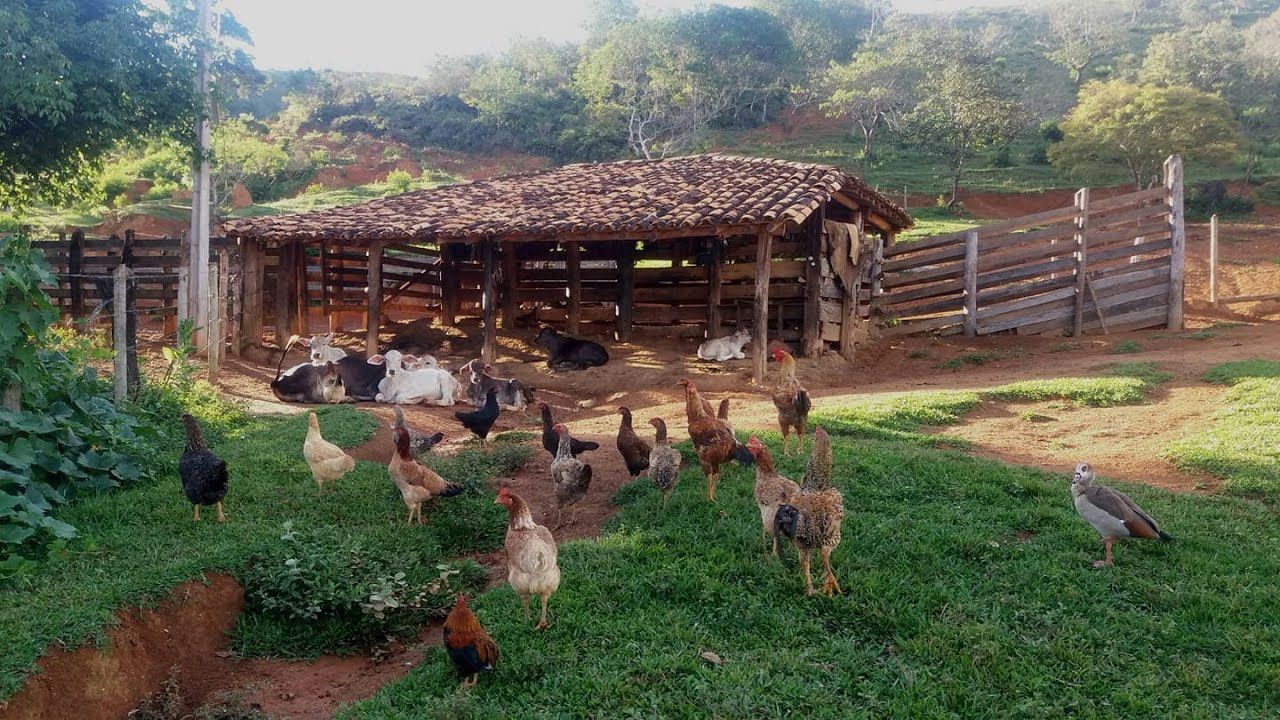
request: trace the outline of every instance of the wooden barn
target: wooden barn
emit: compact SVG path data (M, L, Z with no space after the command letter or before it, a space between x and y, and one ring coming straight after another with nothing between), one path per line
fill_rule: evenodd
M546 323L576 335L610 335L622 343L647 337L703 338L746 328L752 332L755 376L762 379L769 340L796 344L809 356L831 346L848 357L870 326L868 299L875 296L884 250L913 221L904 210L838 167L722 155L699 155L656 160L585 164L422 190L329 210L226 222L227 236L240 239L244 276L244 337L256 341L266 323L282 333L305 332L308 308L320 307L333 323L345 313L364 313L369 349L377 346L378 331L389 311L412 317L435 316L446 327L471 314L481 318L486 360L494 356L499 315L504 332Z

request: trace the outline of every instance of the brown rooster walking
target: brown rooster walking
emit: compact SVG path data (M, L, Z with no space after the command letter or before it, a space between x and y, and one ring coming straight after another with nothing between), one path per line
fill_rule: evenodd
M715 493L721 470L721 466L733 458L738 443L727 423L709 415L706 409L709 405L699 395L696 385L688 379L681 379L678 384L684 387L686 392L686 406L689 434L699 459L702 471L707 480L707 496L709 501L716 502Z
M788 444L791 428L796 431L799 451L803 452L808 415L812 407L811 400L807 391L799 382L795 376L796 364L794 357L784 349L775 347L771 355L779 365L779 379L772 396L773 401L778 412L778 420L783 438L783 449L784 455L790 454Z
M780 505L775 514L775 532L791 539L797 548L808 595L814 594L810 568L810 557L813 550L820 550L825 574L823 590L828 596L841 591L831 566L830 556L841 540L841 525L843 518L843 496L832 484L832 454L829 436L821 427L815 429L813 446L799 494L791 503Z

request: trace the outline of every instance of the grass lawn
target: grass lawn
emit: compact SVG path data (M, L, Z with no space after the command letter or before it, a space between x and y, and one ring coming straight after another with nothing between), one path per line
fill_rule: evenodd
M1171 445L1164 455L1180 468L1206 471L1226 480L1225 486L1229 491L1252 494L1263 493L1271 500L1280 488L1280 361L1249 360L1221 364L1211 369L1204 377L1206 381L1230 385L1222 400L1222 407L1215 413L1213 425L1206 430Z
M820 421L834 427L836 480L847 498L842 542L833 559L845 596L806 598L792 552L781 562L765 557L748 469L726 470L716 506L704 502L701 473L687 469L668 510L645 480L625 487L615 499L622 508L600 539L561 545L562 587L551 603L552 629L535 633L508 586L485 594L471 603L504 652L500 668L463 694L442 649L436 649L410 675L344 712L350 718L435 717L1136 717L1275 717L1280 699L1280 539L1273 514L1261 503L1242 498L1178 495L1142 486L1122 486L1177 539L1170 544L1134 541L1119 544L1115 568L1096 570L1089 563L1102 555L1099 538L1072 508L1068 475L1012 467L921 444L920 423L947 422L978 401L974 393L910 395L846 408L823 407ZM800 478L802 458L779 458L782 473Z
M1070 400L1086 406L1102 407L1141 403L1153 387L1169 380L1173 376L1160 370L1153 363L1120 363L1111 367L1108 376L1100 377L1036 379L1013 383L988 390L985 394L993 399L1014 402L1024 401L1033 402L1052 400Z
M0 587L0 699L14 694L48 644L60 643L73 647L100 635L118 608L154 603L179 584L208 572L229 572L241 578L251 558L279 547L286 520L310 531L325 531L345 540L359 541L373 556L401 557L406 541L417 551L409 573L423 567L434 576L436 564L473 550L488 550L501 546L506 513L478 490L485 479L515 471L532 454L528 446L499 443L486 455L470 449L452 458L431 462L443 476L466 487L464 495L448 499L448 513L426 510L432 524L405 528L405 507L381 464L365 462L320 495L301 455L307 417L245 417L221 427L206 425L212 449L228 463L232 483L225 503L228 524L217 525L210 510L195 524L176 475L176 462L183 440L172 439L172 467L160 473L155 482L86 499L70 506L58 516L80 528L81 538L32 571ZM250 611L241 620L234 646L245 654L304 655L347 647L353 639L320 623L283 623ZM317 410L325 438L345 447L360 444L379 429L374 418L347 405ZM455 586L474 587L483 581L483 572L471 562L455 579Z

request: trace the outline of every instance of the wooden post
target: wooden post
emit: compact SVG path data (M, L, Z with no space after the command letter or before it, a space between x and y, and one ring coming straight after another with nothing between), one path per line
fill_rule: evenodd
M616 315L615 337L618 342L629 342L631 338L633 321L634 301L634 269L635 241L631 240L620 241L617 251L617 262L619 273L619 282Z
M242 337L245 345L251 345L260 342L263 323L263 308L264 304L263 289L264 272L263 251L256 240L241 240L241 247L243 284L242 293L243 321L241 327Z
M309 335L309 325L308 304L309 290L306 270L307 260L306 246L299 242L294 249L294 275L295 281L294 285L295 295L293 301L293 309L295 314L292 319L293 331L301 335Z
M859 249L859 264L856 270L856 279L853 287L845 287L841 299L841 325L839 351L842 357L851 363L855 360L855 347L854 330L860 320L858 311L861 277L861 249L864 245L865 215L859 211L855 216L854 233L850 240L852 252L855 247ZM873 296L869 302L874 302L874 288L871 292ZM874 267L868 270L874 274Z
M875 238L871 265L869 301L869 313L874 316L879 313L881 304L884 255L885 246L893 240L893 234L880 234ZM858 217L859 236L861 237L864 231L864 216L860 213Z
M483 332L482 360L486 363L492 363L496 357L496 316L497 312L496 265L496 242L487 238L481 242L483 271L482 308Z
M1089 206L1089 189L1086 187L1079 189L1075 196L1076 216L1075 220L1076 264L1076 288L1072 335L1077 338L1083 334L1083 317L1086 301L1087 259L1087 237ZM1101 307L1096 308L1101 316Z
M82 319L84 314L83 280L81 276L83 271L84 236L83 230L77 229L72 234L69 252L68 268L70 292L70 312L73 319Z
M233 357L239 357L242 349L244 270L244 260L243 251L239 254L240 268L231 281L229 289L229 294L231 306L229 339L230 343L230 352ZM244 245L243 241L239 241L238 245Z
M722 291L723 250L722 241L718 238L712 237L710 241L707 270L708 294L707 298L706 327L705 333L707 338L715 338L721 335L721 320L720 307Z
M1210 217L1210 237L1209 260L1209 301L1211 305L1217 306L1217 274L1218 252L1218 217L1216 213Z
M222 329L221 294L219 271L217 264L211 264L208 268L208 315L206 326L208 373L208 380L212 383L216 382L220 368L222 346L223 342Z
M822 241L824 229L825 205L820 205L816 211L811 214L804 227L806 264L805 273L805 297L802 339L802 352L807 357L815 357L821 354L822 342L820 334L820 305Z
M365 343L366 357L370 357L379 352L379 331L381 326L382 314L381 310L383 290L382 276L383 243L375 241L369 245L367 266L368 272L368 280L366 288L367 296L366 338Z
M756 246L756 270L754 299L755 307L755 318L752 343L753 355L753 380L758 385L763 385L766 374L766 363L768 346L768 309L770 274L772 261L771 252L772 236L767 228L762 227L758 232Z
M460 306L459 300L460 278L452 244L441 243L439 247L441 262L442 301L441 306L441 326L452 327L456 324Z
M566 256L567 286L567 332L571 335L576 335L580 333L581 310L581 272L580 247L578 241L565 242Z
M185 237L180 238L179 265L177 269L177 319L180 326L183 321L190 321L191 317L189 310L190 299L189 290L189 271L188 246Z
M964 276L965 288L964 292L965 306L964 332L966 337L973 337L977 334L978 278L978 261L979 251L977 231L971 231L965 234Z
M278 244L278 248L274 290L274 326L276 341L282 350L287 342L290 335L289 328L291 289L292 243L286 241Z
M1173 155L1166 160L1164 166L1164 183L1168 194L1169 216L1171 228L1170 279L1168 305L1167 328L1174 330L1182 330L1184 326L1183 309L1185 257L1185 227L1183 187L1183 166L1181 156Z
M516 244L512 242L505 242L502 248L502 271L504 288L503 295L502 326L505 330L513 332L516 328L516 318L519 308L518 286L519 261L516 251Z
M122 263L116 269L114 276L114 291L112 300L113 320L114 368L114 386L116 403L121 405L128 397L128 356L127 305L125 301L131 269Z
M217 311L219 333L215 339L218 348L219 362L226 356L226 344L228 309L232 292L230 278L230 260L228 251L225 247L217 250L218 292L215 301L211 303L211 311ZM233 336L232 346L237 344Z

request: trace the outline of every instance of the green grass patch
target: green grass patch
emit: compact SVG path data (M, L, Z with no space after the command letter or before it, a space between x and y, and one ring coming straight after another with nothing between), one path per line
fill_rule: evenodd
M1172 376L1150 363L1121 363L1112 367L1108 376L1096 377L1072 377L1039 379L1018 382L986 390L984 396L1007 402L1038 402L1048 400L1069 400L1086 406L1101 407L1140 403L1145 400L1148 393L1153 387L1169 380Z
M252 559L274 557L281 546L287 520L308 531L331 533L341 544L358 545L366 556L386 561L385 571L435 577L439 565L465 552L493 550L501 545L506 513L479 489L487 479L512 473L533 454L529 446L497 442L488 453L468 450L450 458L430 457L428 463L449 480L462 483L466 492L424 512L430 524L406 529L404 506L382 463L357 462L355 470L319 494L301 453L308 417L244 417L237 423L208 428L211 446L228 464L232 482L225 503L228 522L220 526L207 511L202 522L194 523L175 470L183 439L175 434L154 482L78 501L57 515L80 528L81 536L0 589L0 698L13 694L50 644L77 646L100 637L118 608L147 606L164 597L174 586L209 572L229 572L243 580ZM311 621L282 622L250 605L235 634L235 647L248 654L308 654L351 647L359 630L338 636ZM325 438L344 446L360 444L374 433L379 423L370 415L347 405L316 409ZM464 588L477 586L478 573L466 571L456 578ZM291 644L282 639L288 633L305 637L315 631L324 637L315 643L304 637Z
M940 369L959 369L967 365L979 366L1005 358L1005 353L991 351L993 352L968 352L934 366Z
M966 214L953 208L940 207L911 208L910 213L915 222L914 226L909 230L897 236L896 242L910 242L917 239L963 231L977 226L979 222Z
M973 392L913 392L892 395L871 400L859 400L837 406L825 403L815 410L810 419L811 426L821 426L834 436L873 438L933 446L941 445L955 447L967 446L964 440L919 432L922 427L934 427L955 424L981 401L979 395Z
M1213 366L1203 377L1204 381L1217 384L1232 385L1245 379L1254 378L1273 378L1280 377L1280 361L1256 359L1228 362Z
M1280 379L1273 377L1243 377L1236 380L1222 398L1223 407L1214 414L1213 425L1208 429L1172 444L1164 455L1179 468L1205 471L1226 480L1225 487L1231 492L1273 494L1280 490Z
M1140 343L1135 340L1126 340L1115 345L1109 350L1109 354L1134 354L1142 351L1142 347Z
M348 718L471 717L966 717L1265 717L1273 715L1280 678L1280 588L1268 580L1280 573L1280 535L1268 510L1247 499L1177 495L1151 488L1122 486L1178 539L1172 544L1126 541L1116 548L1116 567L1099 571L1089 565L1102 554L1097 535L1072 509L1067 476L1020 468L903 442L840 435L835 438L835 482L846 496L843 541L832 557L845 596L806 598L793 551L779 561L765 556L748 469L727 468L715 506L704 501L701 473L690 468L665 511L657 491L644 480L627 486L616 497L623 508L599 540L561 543L562 585L550 603L552 628L534 632L509 586L485 593L471 604L503 650L499 668L463 693L442 648L434 647L409 675L341 713ZM975 395L934 394L929 406L972 405ZM800 478L804 460L775 453L781 473ZM911 409L887 424L910 424Z

